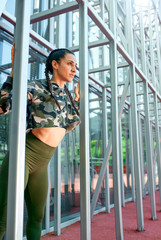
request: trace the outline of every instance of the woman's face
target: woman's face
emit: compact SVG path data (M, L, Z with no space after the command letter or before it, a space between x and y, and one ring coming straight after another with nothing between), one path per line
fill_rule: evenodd
M61 87L63 87L66 81L67 82L72 82L73 79L76 72L76 67L77 65L75 56L72 54L66 54L65 57L60 60L60 63L59 63L54 60L52 62L53 69L54 81Z

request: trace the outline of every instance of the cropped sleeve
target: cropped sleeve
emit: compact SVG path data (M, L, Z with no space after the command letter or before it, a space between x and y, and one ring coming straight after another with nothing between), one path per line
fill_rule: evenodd
M12 97L13 81L13 77L8 76L7 79L2 86L1 90L0 91L0 114L6 114L11 111L12 105ZM33 83L31 87L30 84L27 91L28 95L27 93L27 103L31 101L32 101L33 96L34 92L34 88Z
M12 92L13 78L9 76L8 75L6 82L4 82L0 91L0 114L6 114L11 110L12 102Z

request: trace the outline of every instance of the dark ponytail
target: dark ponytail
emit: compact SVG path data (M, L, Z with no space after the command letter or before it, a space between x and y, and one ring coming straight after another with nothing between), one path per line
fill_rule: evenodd
M56 103L59 108L60 112L61 110L61 108L59 103L55 97L54 96L52 92L50 81L49 75L50 69L49 71L49 66L46 62L45 74L48 86L49 91L51 95L54 99Z
M52 97L53 97L56 103L60 110L61 112L61 108L59 103L55 98L52 92L51 84L50 82L51 80L49 76L49 72L52 76L53 74L52 61L54 60L58 62L58 64L63 57L64 59L66 54L70 54L74 55L74 53L73 52L69 50L64 48L59 48L61 49L56 49L51 52L47 58L46 63L45 74L48 86L48 88ZM75 110L78 116L80 116L80 115L77 108L76 108L72 97L68 89L65 84L64 89L66 93L69 97L73 107Z

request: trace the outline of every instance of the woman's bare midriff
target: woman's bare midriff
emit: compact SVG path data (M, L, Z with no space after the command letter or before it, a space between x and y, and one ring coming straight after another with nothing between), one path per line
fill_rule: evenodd
M64 128L58 127L54 127L52 128L44 128L32 129L32 133L40 140L48 145L52 147L57 147L63 138L66 132L66 129Z

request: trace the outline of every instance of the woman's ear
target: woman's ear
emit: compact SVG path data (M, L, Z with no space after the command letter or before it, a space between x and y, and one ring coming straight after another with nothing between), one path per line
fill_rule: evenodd
M58 62L54 60L52 62L52 68L56 70L57 68L58 70Z

